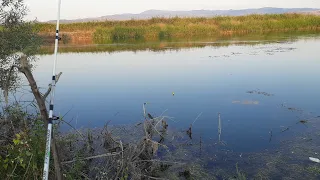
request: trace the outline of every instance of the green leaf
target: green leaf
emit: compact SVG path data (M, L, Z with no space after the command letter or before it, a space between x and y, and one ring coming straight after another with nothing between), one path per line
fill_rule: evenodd
M20 142L20 140L18 139L14 139L13 141L15 145L19 144Z
M26 150L26 155L29 156L33 155L32 154L31 152L27 151Z
M16 134L17 139L20 139L21 137L21 135L20 134Z

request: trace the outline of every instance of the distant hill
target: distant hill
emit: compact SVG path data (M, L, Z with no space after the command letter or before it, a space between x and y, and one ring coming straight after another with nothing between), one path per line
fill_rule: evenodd
M303 14L318 15L320 16L320 10L314 10L316 11L312 11L300 12Z
M308 8L281 8L265 7L257 9L225 10L202 10L180 11L176 11L154 10L148 10L138 14L118 14L99 17L93 18L89 18L69 20L60 20L61 24L62 23L87 22L92 21L119 20L127 20L134 19L138 20L143 19L149 19L155 17L164 17L166 18L178 16L179 17L203 17L226 16L239 16L253 14L273 14L292 13L315 14L320 15L320 9ZM57 21L53 20L52 21L48 21L48 23L54 23Z

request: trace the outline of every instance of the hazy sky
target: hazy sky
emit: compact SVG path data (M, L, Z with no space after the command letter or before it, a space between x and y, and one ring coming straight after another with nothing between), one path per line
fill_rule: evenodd
M207 9L240 9L249 8L272 7L284 7L288 8L299 7L320 8L320 0L111 0L62 0L61 9L61 19L70 19L102 16L120 13L139 13L143 11L151 9L168 10L184 10ZM30 19L34 19L37 17L39 21L55 20L56 18L57 4L58 0L25 0L30 10L29 14L26 18Z

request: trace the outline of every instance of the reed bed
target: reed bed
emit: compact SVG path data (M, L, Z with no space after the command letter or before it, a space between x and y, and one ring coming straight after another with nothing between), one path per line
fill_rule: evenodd
M144 41L167 40L178 38L210 37L232 35L255 34L263 34L273 32L302 32L309 31L318 32L320 29L320 16L311 15L293 14L255 15L239 16L221 16L209 18L180 18L176 17L172 18L154 18L146 20L109 21L61 24L61 32L70 33L71 38L80 38L78 37L72 37L74 32L90 32L93 42L101 44L112 43L126 41ZM36 28L42 33L50 33L55 32L55 24L41 23L36 25Z

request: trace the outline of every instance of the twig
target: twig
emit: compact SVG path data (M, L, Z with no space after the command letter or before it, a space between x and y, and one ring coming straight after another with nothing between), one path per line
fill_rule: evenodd
M202 114L202 111L196 118L193 122L192 125L195 123Z
M163 111L160 116L161 116L167 111L169 110L167 109Z
M124 150L122 141L120 139L120 145L122 152L121 150L122 158L122 165L123 163L123 154Z
M91 180L90 179L87 175L82 172L79 173L87 180Z
M177 162L169 161L155 160L156 159L152 160L140 160L136 162L152 162L165 163L176 164L185 165L186 163Z
M148 139L146 140L159 145L162 146L167 149L168 147L165 145L157 142L150 139Z
M61 164L66 164L75 162L79 160L80 161L94 159L98 158L107 157L118 155L122 153L122 151L115 153L109 153L98 155L85 158L74 160L69 161L61 162Z
M143 122L144 127L145 135L148 140L149 136L147 130L146 124L147 120L145 120L144 124Z
M52 84L50 82L49 87L46 93L43 95L43 99L45 100L50 93L52 88ZM60 72L57 76L56 74L56 78L55 82L58 83L59 79L62 74L62 72Z
M12 177L16 168L18 164L18 161L15 165L15 166L11 174L10 176L9 174L9 176L7 179L11 179L9 177L10 177Z
M146 175L142 174L141 175L151 179L160 180L167 180L169 179L159 178L158 178Z
M122 157L121 162L121 166L117 173L116 178L118 178L120 173L121 173L121 172L123 168L123 145L121 139L120 142L120 147L122 151L121 152L121 159Z
M154 127L155 131L161 136L159 137L162 137L161 133L156 129L156 127L159 123L160 122L165 118L163 116L162 119L160 119Z
M31 161L31 160L33 156L33 155L32 153L29 161L28 166L24 175L24 179L28 171Z
M90 180L90 178L85 174L83 172L79 172L86 180ZM70 165L64 164L70 168L72 168Z
M282 133L289 130L289 127L288 127L280 132L282 132Z

